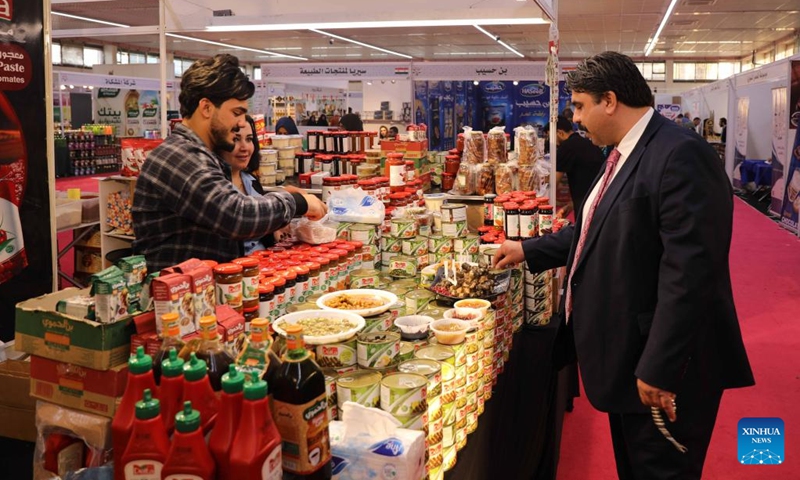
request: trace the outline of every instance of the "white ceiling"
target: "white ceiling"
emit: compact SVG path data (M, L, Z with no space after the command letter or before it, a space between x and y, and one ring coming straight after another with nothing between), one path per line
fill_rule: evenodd
M209 32L204 29L210 25L304 23L412 18L501 18L543 16L532 0L406 0L395 2L340 0L334 2L319 0L168 0L168 31L203 39L304 57L312 61L394 61L402 58L338 40L330 43L329 38L309 30L238 32ZM800 31L800 2L792 0L679 0L650 59L738 59L796 37ZM645 50L671 0L562 0L559 5L560 58L576 60L606 50L615 50L643 59ZM517 56L471 26L442 27L344 29L330 30L335 34L409 55L416 60L518 60ZM158 0L53 0L53 11L138 26L158 25ZM67 38L88 44L115 43L129 48L158 52L157 34L121 35L125 29L110 29L94 23L53 16L54 37L63 41ZM545 59L549 25L491 25L485 28L524 54L528 60ZM254 64L288 60L263 53L229 50L191 41L168 38L168 49L184 56L201 57L226 51ZM235 17L213 19L212 10L231 8Z

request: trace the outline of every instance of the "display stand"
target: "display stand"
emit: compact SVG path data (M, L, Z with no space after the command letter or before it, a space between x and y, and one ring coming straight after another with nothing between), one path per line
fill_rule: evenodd
M82 241L89 238L97 229L97 227L101 222L95 221L57 230L57 233L73 231L73 239L66 245L58 251L57 257L59 260L78 244ZM59 277L69 282L73 285L79 288L86 288L85 284L75 277L75 273L71 276L66 274L61 268L59 262L58 273ZM77 261L75 269L77 272Z
M108 224L108 196L114 192L130 191L131 199L135 187L136 177L113 176L105 178L99 180L99 191L100 199L99 204L100 210L101 252L104 268L113 265L108 261L107 256L110 252L117 250L130 248L134 237L130 235L111 233Z

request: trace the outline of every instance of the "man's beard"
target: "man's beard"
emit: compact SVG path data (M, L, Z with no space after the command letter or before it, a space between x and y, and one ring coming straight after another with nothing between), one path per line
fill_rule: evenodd
M211 135L215 150L219 151L232 152L235 148L235 144L229 140L231 131L224 126L218 119L216 114L213 114L211 121Z

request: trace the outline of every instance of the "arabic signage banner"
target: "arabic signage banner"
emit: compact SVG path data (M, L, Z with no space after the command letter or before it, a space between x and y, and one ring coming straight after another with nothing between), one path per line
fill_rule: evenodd
M95 118L98 123L114 126L116 135L124 137L134 137L143 136L145 130L160 130L159 97L159 91L144 91L110 88L101 87L93 90L96 108Z
M513 125L512 129L505 129L510 134L516 126L526 125L534 125L542 127L549 122L550 88L542 82L538 81L532 81L530 82L520 82L516 90L515 104L516 110L516 120Z
M666 118L672 121L675 121L681 109L681 104L657 104L656 107L657 112Z
M15 309L16 303L51 291L54 276L51 249L51 229L50 222L47 144L44 69L43 2L27 0L6 0L0 3L0 77L0 194L0 341L13 338Z
M798 217L800 210L800 128L794 130L795 134L795 138L789 167L786 173L786 178L781 213L781 224L795 233L798 232Z
M782 205L783 195L785 188L785 182L783 181L784 169L786 162L787 139L788 135L786 118L787 106L787 91L786 87L772 88L772 107L773 111L772 122L772 155L771 200L769 211L780 217L780 210Z
M492 81L488 82L481 82L478 90L480 110L480 123L477 127L487 132L492 128L498 126L505 126L508 134L516 127L514 117L515 89L513 83L509 81Z
M350 63L338 65L329 63L323 64L314 64L305 63L301 64L261 64L262 79L267 80L278 79L276 80L309 78L328 79L339 78L337 79L404 78L409 78L409 64L385 63L355 64Z
M737 188L742 188L741 179L741 174L739 168L740 164L746 159L747 148L747 144L749 105L749 97L739 97L737 104L735 131L735 145L733 171L733 186Z
M139 90L160 90L160 80L132 77L87 74L67 72L58 72L54 80L55 88L59 88L59 85L72 85L89 86L101 88L138 89ZM175 89L179 82L169 81L166 84L167 90L171 90Z
M415 79L438 80L461 80L465 81L486 80L504 80L543 79L545 75L545 64L541 62L512 62L489 66L485 63L472 63L427 62L418 64L413 64L411 68L411 74Z

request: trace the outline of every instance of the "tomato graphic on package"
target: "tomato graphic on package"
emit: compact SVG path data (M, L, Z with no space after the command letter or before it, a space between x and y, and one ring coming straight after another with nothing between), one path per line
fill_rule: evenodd
M13 109L4 94L0 93L0 284L4 283L22 271L28 264L22 233L19 208L24 197L24 188L26 184L27 166L27 151L20 123Z

